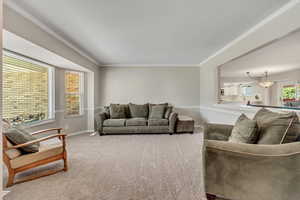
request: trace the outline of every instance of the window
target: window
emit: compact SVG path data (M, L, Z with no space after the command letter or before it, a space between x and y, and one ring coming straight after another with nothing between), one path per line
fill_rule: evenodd
M83 73L79 72L71 71L66 71L65 74L65 99L66 115L71 116L78 115L82 115L83 113Z
M47 65L28 58L10 53L4 53L3 60L3 118L15 124L20 124L37 122L54 118L53 111L54 100L53 87L54 71L53 67Z
M297 96L296 93L296 86L294 85L287 85L283 87L282 90L282 100L285 102L291 101L295 101Z

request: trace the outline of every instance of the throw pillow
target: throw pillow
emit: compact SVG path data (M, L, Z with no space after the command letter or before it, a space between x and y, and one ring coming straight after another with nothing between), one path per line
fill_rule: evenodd
M167 106L166 111L164 117L165 119L169 119L170 115L171 114L173 110L173 106Z
M12 128L10 129L5 131L4 134L8 139L11 142L15 145L21 144L37 139L37 138L33 136L29 133L24 130L20 130L16 128ZM34 143L36 144L29 145L21 148L22 151L26 153L34 153L39 151L39 143Z
M126 118L125 106L117 104L110 104L110 118L113 119L122 119Z
M129 103L129 108L131 117L134 118L147 118L148 116L149 111L148 110L148 104L140 105Z
M233 129L230 137L229 138L229 142L240 143L244 143L253 144L257 141L258 133L257 129L257 125L256 121L249 119L246 115L242 114L238 119Z
M166 106L164 105L155 105L157 106L152 106L151 112L149 118L150 119L163 119L165 112Z
M259 135L258 144L280 144L286 130L287 130L288 126L293 118L295 123L299 122L299 120L296 113L295 112L281 113L273 112L269 110L265 109L260 109L257 113L254 118L257 122L259 130ZM288 143L296 141L298 131L296 126L294 126L289 129L283 142L284 143Z

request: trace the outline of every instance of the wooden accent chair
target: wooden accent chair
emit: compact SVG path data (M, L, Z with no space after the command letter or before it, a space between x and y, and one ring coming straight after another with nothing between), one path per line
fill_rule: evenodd
M61 134L62 128L52 128L49 129L38 131L31 134L34 135L45 133L52 131L57 131L57 134L47 136L25 143L17 145L12 145L3 134L3 158L4 162L7 167L8 171L8 175L7 188L15 184L32 180L42 177L54 174L61 171L67 171L68 169L67 160L66 141L65 142L66 134ZM14 178L17 173L25 171L32 168L50 163L59 160L64 160L64 166L62 169L50 170L42 174L30 176L25 179L18 181L14 182ZM60 143L56 144L40 144L39 152L26 154L21 154L21 151L17 150L28 145L48 140L58 138Z

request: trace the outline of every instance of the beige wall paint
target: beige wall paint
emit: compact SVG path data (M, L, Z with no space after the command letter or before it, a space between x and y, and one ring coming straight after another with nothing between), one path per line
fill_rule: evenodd
M154 103L168 102L174 105L179 113L189 115L195 118L199 123L199 112L200 90L199 82L200 84L199 67L150 67L109 67L101 68L101 81L102 79L101 105L108 105L111 103L127 103L131 102L140 104L149 102Z

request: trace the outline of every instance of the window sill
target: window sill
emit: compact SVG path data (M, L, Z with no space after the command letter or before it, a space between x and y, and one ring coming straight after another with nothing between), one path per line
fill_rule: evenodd
M55 121L55 119L47 119L49 120L45 120L37 122L30 123L25 125L25 126L29 128L43 125L48 124L54 123Z
M77 118L81 118L85 116L84 114L79 114L81 115L65 115L64 118L67 119Z

